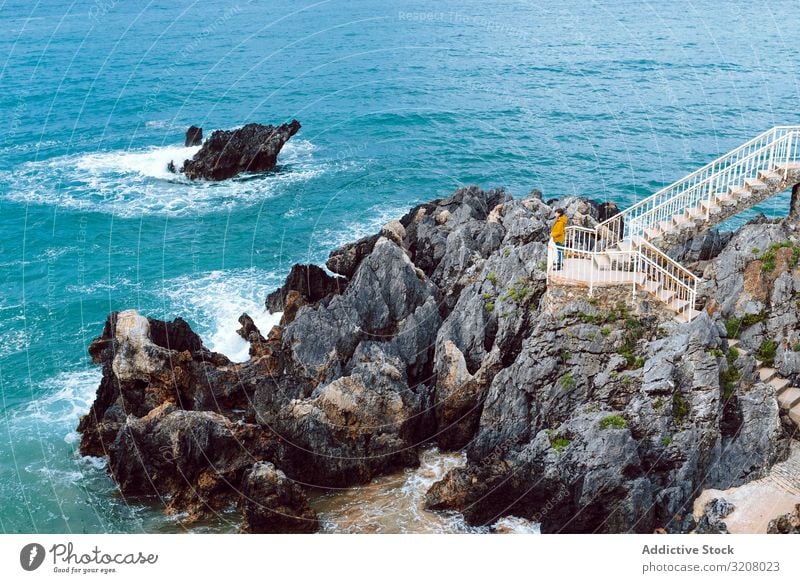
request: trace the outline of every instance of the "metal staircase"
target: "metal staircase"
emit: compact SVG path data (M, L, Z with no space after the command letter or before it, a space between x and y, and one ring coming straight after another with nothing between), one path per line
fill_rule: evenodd
M560 249L551 241L548 249L547 272L549 284L587 285L591 296L595 287L611 285L631 285L633 292L641 288L660 300L683 321L690 321L696 314L695 303L698 278L658 249L679 243L775 195L800 182L800 126L778 126L768 131L590 229L574 226L567 227L564 246Z

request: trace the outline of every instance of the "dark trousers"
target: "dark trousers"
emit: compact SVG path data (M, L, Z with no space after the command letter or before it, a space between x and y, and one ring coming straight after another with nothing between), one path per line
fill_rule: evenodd
M560 271L563 267L564 249L564 244L556 242L555 244L557 248L557 256L555 269Z

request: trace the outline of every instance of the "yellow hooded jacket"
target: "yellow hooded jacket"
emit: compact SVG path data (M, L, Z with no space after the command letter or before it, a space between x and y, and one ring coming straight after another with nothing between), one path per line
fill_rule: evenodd
M565 232L567 223L567 219L566 215L560 215L556 220L552 227L551 232L551 236L554 242L563 244L565 240Z

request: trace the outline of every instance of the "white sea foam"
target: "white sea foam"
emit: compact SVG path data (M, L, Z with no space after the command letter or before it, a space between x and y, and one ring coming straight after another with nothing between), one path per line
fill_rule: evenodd
M174 180L179 178L167 169L168 162L173 161L177 167L181 166L183 161L191 158L199 151L200 147L165 146L146 149L142 151L101 152L80 155L75 162L76 168L89 176L98 177L105 175L122 174L139 174L143 176L166 180Z
M43 161L27 162L12 170L0 173L0 196L19 202L54 205L74 209L110 213L123 217L134 217L152 215L182 216L211 213L260 202L267 198L278 195L289 185L310 180L324 172L331 166L316 161L313 154L316 148L310 141L298 140L286 144L278 158L283 170L272 174L243 176L223 182L191 181L180 174L173 174L166 168L171 160L179 167L196 153L199 147L165 146L131 150L102 151L61 156Z
M80 439L75 431L80 417L88 412L92 404L102 375L100 369L86 369L88 370L63 372L38 384L32 388L33 398L23 406L10 410L6 419L10 438L14 448L26 448L34 446L41 454L34 466L47 468L54 438L61 437L66 444L75 445Z
M0 358L6 357L18 353L26 351L29 345L28 335L24 329L8 330L4 330L0 327Z
M409 211L407 206L374 206L362 212L363 219L350 221L345 227L325 228L319 230L314 236L319 247L326 250L333 249L380 231L381 227L392 220L399 219Z
M432 484L441 479L450 470L464 465L467 457L462 453L442 453L435 447L421 453L419 467L377 478L367 485L344 489L312 498L312 505L316 508L325 532L351 533L473 533L488 532L488 528L467 525L462 514L455 512L430 512L424 508L425 495Z
M540 528L539 524L523 518L512 516L507 516L502 518L493 524L492 527L493 531L509 534L540 534Z
M74 429L80 417L88 412L94 400L97 388L102 377L100 369L91 368L87 370L64 372L42 382L36 390L41 395L28 403L24 410L17 413L18 421L33 425L40 423L42 427Z
M237 270L217 271L180 277L165 283L164 290L173 303L172 312L196 323L195 331L199 333L209 349L224 354L236 362L243 362L249 359L249 344L237 334L239 316L243 313L248 313L265 336L273 326L279 322L281 314L269 314L264 305L265 296L281 284L280 277L274 273L255 268Z

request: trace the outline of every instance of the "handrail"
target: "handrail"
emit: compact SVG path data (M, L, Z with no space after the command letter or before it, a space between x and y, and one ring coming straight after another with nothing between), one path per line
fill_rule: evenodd
M800 131L800 126L775 126L736 148L689 174L677 181L664 187L658 191L635 204L627 208L618 215L611 217L605 221L601 222L598 227L602 226L621 215L627 216L656 197L684 183L688 182L705 171L713 167L718 163L730 158L766 137L773 132L780 130L787 130L791 132L795 132Z
M555 273L553 268L558 252L565 254L562 262L569 261L568 255L573 259L580 258L588 261L580 270L580 276L578 280L588 284L590 295L595 285L614 283L632 283L634 291L637 285L635 277L632 282L619 279L620 275L646 273L648 269L658 274L657 278L661 283L662 289L672 289L685 304L678 312L684 313L693 308L699 279L696 275L675 261L663 252L642 238L633 238L631 251L600 251L574 246L574 237L566 237L564 246L558 249L552 240L548 243L547 263L547 272L548 284ZM618 265L615 269L603 270L596 265L595 257L602 255ZM594 230L577 226L567 227L578 233L594 234ZM643 264L650 267L642 268Z
M695 288L686 284L682 282L677 278L674 277L654 260L645 255L641 255L640 259L645 262L651 265L666 279L672 281L676 285L683 288L688 292L693 292Z
M788 141L792 138L790 134L786 134L752 152L744 157L736 161L736 163L729 166L724 167L709 175L702 180L676 196L676 198L694 190L700 190L710 182L728 172L736 165L747 162L785 140ZM674 199L666 199L665 201L641 214L636 217L638 219L644 216L655 213L663 207L671 203ZM630 207L624 211L599 224L598 227L603 224L612 220L618 216L621 215L634 207Z
M687 219L685 211L693 209L688 219L700 218L701 212L710 223L712 210L722 197L729 198L731 192L735 200L739 188L749 189L756 198L745 197L753 203L763 199L751 180L762 178L771 188L786 184L791 163L800 161L800 126L775 126L718 158L591 228L576 226L566 227L564 244L549 243L548 248L547 277L555 276L554 266L557 257L562 257L561 264L571 258L582 258L567 272L556 279L588 283L590 296L595 285L632 283L633 292L642 281L656 282L657 286L648 288L676 312L685 314L687 321L693 317L698 285L701 279L646 240L661 231L669 232ZM771 179L763 177L762 172L784 170L783 183L771 184ZM657 226L654 235L649 229ZM620 243L628 241L629 247Z
M635 244L641 247L645 247L683 273L694 282L695 285L700 282L700 278L657 248L645 240L642 239Z

